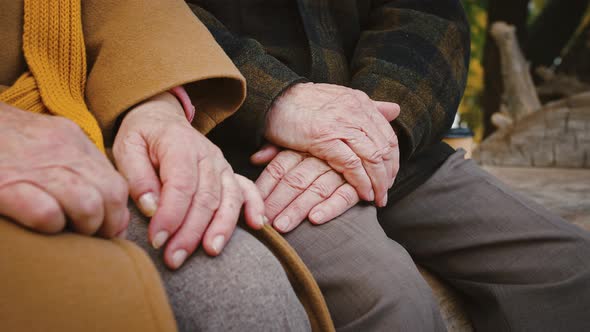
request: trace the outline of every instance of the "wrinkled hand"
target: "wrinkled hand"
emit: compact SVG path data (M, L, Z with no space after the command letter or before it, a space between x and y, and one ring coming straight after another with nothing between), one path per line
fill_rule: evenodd
M128 179L131 196L145 216L152 217L147 235L155 249L165 245L164 258L166 265L173 269L180 267L189 255L193 253L200 242L207 254L214 256L220 253L236 227L242 205L245 204L245 218L249 226L259 230L265 223L264 204L254 184L242 176L236 175L218 148L189 124L178 101L170 93L163 93L137 106L125 116L115 140L113 151L118 169Z
M267 145L251 157L251 162L258 165L269 163L256 181L265 203L267 217L271 220L274 228L283 233L289 232L295 228L307 217L313 224L322 224L333 219L346 211L358 203L359 197L354 187L344 181L342 176L321 160L303 153L290 150L280 151L278 147L271 145Z
M399 115L399 106L393 103L372 101L364 92L341 86L326 84L300 83L292 86L275 101L267 116L265 138L273 144L290 149L305 152L325 161L338 172L343 174L348 183L354 186L362 199L369 201L375 201L378 206L385 206L387 199L387 190L392 186L399 167L399 152L397 138L389 122Z
M91 142L77 125L65 118L31 113L0 103L0 204L0 214L10 218L24 226L43 233L55 233L63 230L67 223L76 232L87 235L96 234L108 239L118 235L123 236L129 222L129 212L127 208L128 189L126 183L103 154Z

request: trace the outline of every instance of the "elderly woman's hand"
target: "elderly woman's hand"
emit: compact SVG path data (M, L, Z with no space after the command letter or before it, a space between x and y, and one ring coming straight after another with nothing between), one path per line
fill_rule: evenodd
M385 206L387 199L387 190L392 186L399 167L399 152L397 138L389 122L399 115L399 105L392 103L372 101L364 92L341 86L328 84L301 83L294 85L284 92L273 104L267 115L265 137L268 141L279 146L307 153L325 161L338 172L343 174L348 183L354 186L362 199L369 201L375 201L378 206Z
M0 194L0 214L7 217L24 226L40 232L55 233L63 230L66 224L75 232L87 235L97 235L107 238L125 234L129 219L129 213L127 209L128 193L127 183L116 171L105 155L98 150L74 122L61 117L29 113L0 102Z
M242 205L245 204L245 218L249 226L259 230L265 223L264 204L255 185L244 177L235 174L220 150L205 137L192 127L185 117L181 106L175 97L168 93L163 93L137 106L125 116L116 138L113 151L118 169L128 179L131 197L146 216L151 217L148 234L152 244L156 249L166 244L164 259L169 267L175 269L181 266L189 255L193 253L200 243L209 255L218 255L230 238L236 226Z
M323 161L307 154L289 150L280 151L278 147L271 145L267 145L251 157L251 162L258 165L269 163L256 182L265 202L267 216L271 221L274 228L283 233L289 232L295 228L307 217L313 224L322 224L329 221L343 213L358 203L359 197L354 187L347 183L340 174L336 172L327 164Z

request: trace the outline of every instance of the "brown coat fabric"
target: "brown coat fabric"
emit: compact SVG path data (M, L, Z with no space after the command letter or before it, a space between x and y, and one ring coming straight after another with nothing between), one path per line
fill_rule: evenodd
M170 331L175 330L175 324L157 273L144 253L127 241L109 241L68 234L53 236L39 235L11 224L8 220L0 218L0 314L0 330L22 331ZM107 0L84 0L82 4L82 17L88 61L88 77L85 97L89 108L98 121L108 147L112 144L118 120L128 108L154 95L179 85L185 85L197 110L193 126L205 134L237 110L245 98L245 80L207 30L181 0L154 0L147 3L140 0L113 1ZM315 331L331 331L333 327L324 300L310 273L287 243L272 229L266 228L258 234L281 260L310 316ZM12 84L27 68L22 52L23 2L5 0L0 3L0 92Z
M130 107L154 95L178 85L193 82L186 86L198 111L193 124L204 134L236 111L245 97L245 83L242 76L215 41L208 31L192 14L183 1L168 1L160 0L150 1L149 6L142 0L111 1L101 0L83 0L82 16L88 60L88 78L86 90L86 100L90 110L98 120L108 145L112 144L113 136L117 118ZM0 85L9 86L27 69L22 53L23 1L3 1L0 5L0 42L2 46L2 54L0 60Z

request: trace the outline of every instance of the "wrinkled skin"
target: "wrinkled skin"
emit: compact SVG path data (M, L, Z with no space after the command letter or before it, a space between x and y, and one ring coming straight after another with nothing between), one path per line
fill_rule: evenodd
M56 233L61 231L68 225L73 231L87 235L97 235L107 238L124 235L129 219L129 212L127 208L128 190L125 180L119 175L106 157L92 143L75 123L64 118L31 113L0 103L0 131L2 135L0 139L0 214L8 217L28 228L45 233Z
M268 145L251 157L252 163L259 165L269 163L257 180L256 184L260 190L265 203L267 216L277 230L284 233L291 231L307 218L314 224L322 224L337 217L358 203L359 197L354 187L347 183L342 176L330 167L327 163L308 154L289 150L280 151L279 147Z
M115 140L113 151L118 169L128 181L131 197L146 216L151 217L149 228L149 238L155 249L165 245L164 260L171 269L179 268L200 243L209 255L216 256L221 252L236 227L242 205L245 206L246 223L254 229L260 229L266 221L264 214L264 204L256 187L252 182L234 172L218 148L189 124L178 101L170 93L163 93L137 106L125 116Z
M399 116L400 110L397 104L372 100L363 92L338 85L306 83L292 85L273 104L267 116L265 138L270 142L251 157L251 163L258 165L268 164L256 182L265 202L267 216L279 232L290 232L306 218L315 224L325 223L343 213L358 203L361 199L369 201L375 200L376 206L384 206L387 202L387 191L393 184L399 168L399 150L397 138L390 123Z
M308 153L328 163L333 169L342 174L347 181L355 188L362 199L369 201L375 201L378 206L384 206L387 202L387 190L392 186L399 167L399 151L397 138L389 122L399 115L399 106L393 103L372 101L364 92L341 86L328 84L300 83L289 88L274 102L267 116L266 123L265 138L270 142L280 147Z

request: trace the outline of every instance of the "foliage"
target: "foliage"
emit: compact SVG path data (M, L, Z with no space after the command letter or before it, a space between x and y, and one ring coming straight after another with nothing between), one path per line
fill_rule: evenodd
M482 115L480 103L483 91L483 72L482 61L484 45L486 37L487 19L486 2L479 0L462 0L470 25L471 33L471 55L470 66L467 85L465 93L459 109L462 124L466 125L476 133L476 139L481 137L482 133Z

